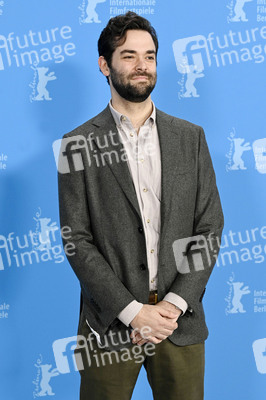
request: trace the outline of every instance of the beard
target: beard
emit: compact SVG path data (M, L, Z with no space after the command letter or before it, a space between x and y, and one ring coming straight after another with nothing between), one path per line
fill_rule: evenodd
M126 100L132 102L139 103L145 101L149 96L153 90L155 86L157 78L156 72L153 74L149 74L145 72L131 74L127 76L123 73L119 73L115 68L109 67L110 71L110 75L113 86L119 95ZM139 81L137 79L135 85L130 83L130 79L131 79L137 76L144 76L148 78L148 79L144 81Z

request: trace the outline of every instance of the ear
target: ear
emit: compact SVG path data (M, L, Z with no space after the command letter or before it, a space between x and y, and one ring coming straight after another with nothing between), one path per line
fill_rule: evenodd
M108 77L110 75L110 71L106 61L104 57L102 56L100 56L98 60L98 64L100 69L104 76Z

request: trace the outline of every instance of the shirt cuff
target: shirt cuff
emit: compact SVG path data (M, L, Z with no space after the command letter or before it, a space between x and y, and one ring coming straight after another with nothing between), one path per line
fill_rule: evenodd
M143 305L143 304L135 300L134 300L126 306L118 315L117 318L123 323L127 326L129 326L131 322L139 312Z
M180 296L172 292L170 292L162 299L169 302L173 304L181 310L182 312L181 316L183 316L185 313L188 307L188 305L186 301Z

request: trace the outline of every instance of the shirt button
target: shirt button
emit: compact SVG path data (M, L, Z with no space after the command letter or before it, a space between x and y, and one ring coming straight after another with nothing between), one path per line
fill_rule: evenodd
M142 159L139 160L143 163L144 161L143 157Z
M144 188L143 191L146 192L149 190L146 188Z
M131 132L130 131L130 136L133 137L135 135Z
M147 223L151 222L150 221L150 219L147 219Z
M127 117L123 116L121 117L122 121L125 121L127 119L125 118Z
M154 249L151 249L151 253L154 253Z
M155 279L153 279L152 278L151 283L154 283Z

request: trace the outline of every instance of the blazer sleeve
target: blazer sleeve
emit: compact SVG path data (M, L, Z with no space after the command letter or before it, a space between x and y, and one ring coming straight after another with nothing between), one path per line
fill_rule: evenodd
M207 283L215 264L219 251L222 232L224 224L224 219L219 195L217 187L215 174L203 129L200 127L198 154L198 169L197 192L196 202L194 216L193 236L190 241L199 240L203 236L208 247L209 257L210 263L204 265L204 269L194 264L194 268L187 271L184 265L179 268L179 272L176 277L171 287L169 288L169 292L174 292L183 298L193 310L193 305L197 302L201 301ZM193 246L187 247L186 261L192 253ZM184 257L183 264L186 262Z
M90 305L97 314L97 318L101 321L101 325L107 328L124 308L135 299L115 274L111 267L99 250L95 244L90 221L90 206L87 199L84 171L80 170L67 173L58 173L59 205L61 230L64 249L69 262L79 280L82 289L83 301ZM69 233L64 235L64 231Z

